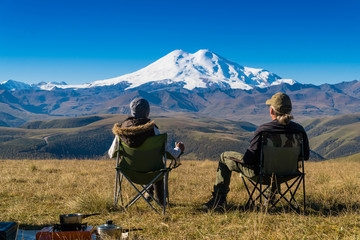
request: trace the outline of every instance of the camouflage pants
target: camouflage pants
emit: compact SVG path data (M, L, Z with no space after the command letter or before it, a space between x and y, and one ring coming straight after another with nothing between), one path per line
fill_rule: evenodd
M219 195L226 196L230 189L229 187L232 171L240 173L250 178L256 175L255 170L251 168L240 163L243 158L243 154L236 152L232 151L228 151L222 153L220 157L219 164L217 172L216 179L214 186L214 193Z

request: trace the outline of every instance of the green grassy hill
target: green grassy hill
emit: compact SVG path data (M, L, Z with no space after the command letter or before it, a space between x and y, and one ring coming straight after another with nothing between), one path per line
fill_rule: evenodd
M360 153L359 153L357 154L356 154L345 157L338 158L329 160L329 161L336 162L358 162L359 164L360 160Z
M32 121L21 126L21 128L32 129L38 129L59 128L73 128L85 126L97 121L101 120L105 118L104 116L86 116L84 117L77 117L61 119L57 119L45 121Z
M349 114L340 116L309 120L303 124L309 136L311 148L316 152L327 159L339 157L352 155L360 152L360 114Z
M0 128L0 143L1 159L12 158L18 159L25 158L97 158L106 157L106 152L111 144L114 137L111 130L114 123L123 121L127 115L101 115L97 116L93 116L74 118L68 118L45 121L30 122L21 128ZM172 145L177 141L184 141L186 148L186 153L183 158L200 160L207 159L217 159L220 153L225 150L230 150L245 151L254 130L256 126L248 122L223 120L208 118L200 118L189 115L173 117L155 116L151 119L155 121L161 132L167 132L169 141Z
M0 159L17 159L28 158L32 159L55 158L98 158L107 157L106 152L113 140L112 128L114 123L123 121L128 115L94 115L84 117L55 119L51 120L30 122L19 128L0 127ZM185 114L170 116L152 116L161 132L167 132L170 145L178 141L184 141L186 148L186 153L183 157L187 159L202 160L206 159L217 160L221 151L230 150L244 152L248 146L256 126L248 122L227 120L204 117L200 117L193 114ZM310 139L311 155L312 161L328 159L352 155L360 152L360 114L350 114L327 118L322 118L310 120L303 123Z

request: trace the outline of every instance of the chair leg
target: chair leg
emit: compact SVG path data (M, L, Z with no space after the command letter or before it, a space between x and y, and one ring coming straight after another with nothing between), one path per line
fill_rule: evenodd
M289 187L288 183L286 181L285 183L288 188L289 188L289 192L291 197L289 201L291 203L293 201L295 206L296 206L297 209L301 209L300 208L295 199L295 195L298 189L299 185L301 182L299 182L295 190L294 191L293 193Z
M248 193L248 195L251 196L249 189L243 176L241 174L241 177L243 181L245 187ZM250 203L251 197L249 197L249 198L245 206L245 208L248 208Z
M292 208L299 213L300 209L294 197L296 193L301 182L302 177L300 176L296 178L290 185L286 182L285 183L287 187L286 191L283 193L280 192L280 198L273 204L271 208L275 206L281 199L284 199L290 206ZM287 196L285 196L289 191L291 196L290 200L285 197ZM296 187L293 193L292 190L291 192L292 187L297 183ZM293 200L295 205L295 207L292 203Z
M253 187L251 193L244 178L242 177L245 187L249 195L249 198L245 206L245 208L247 208L251 206L254 206L256 202L257 201L261 198L259 197L265 197L263 198L268 199L266 195L264 194L263 193L267 191L269 189L270 185L265 185L267 186L263 189L262 189L263 187L261 183L260 185L260 181L255 182L250 179L247 180L252 184ZM257 191L259 192L259 196L258 194L256 197L254 196ZM261 184L261 189L260 187Z
M305 185L305 177L303 174L302 178L303 184L303 204L304 214L306 211L306 200Z
M143 194L145 194L147 191L151 186L151 184L148 185L144 186L146 187L142 186L143 188L140 192L135 186L134 184L134 188L138 191L138 193L126 206L126 208L129 207L134 204L137 200L141 198ZM153 200L155 200L153 196L150 194L149 194Z
M159 173L149 184L144 187L141 188L143 188L141 191L136 187L134 183L131 182L129 178L125 175L123 175L128 181L132 186L138 193L124 208L126 209L127 208L134 204L138 199L143 198L153 210L159 214L160 214L156 208L146 199L144 195L150 187L159 176L164 173ZM154 202L160 206L162 206L154 197L150 195L154 201Z
M243 181L244 184L247 191L249 195L249 198L245 206L245 208L249 208L250 206L254 206L255 204L256 198L254 201L253 196L255 192L257 188L258 189L257 185L259 184L257 183L255 183L250 179L247 180L253 185L253 188L251 192L250 191L244 178L245 177L242 177Z
M262 175L260 175L260 204L262 204Z
M167 205L166 201L167 195L167 173L165 173L163 179L164 179L163 182L164 180L163 185L163 215L165 215L166 203Z
M282 193L279 189L278 192L280 196L276 201L272 202L270 207L267 209L269 210L275 207L278 202L282 199L283 199L289 204L291 208L298 212L299 212L301 208L300 207L297 202L295 198L295 196L300 186L302 180L303 181L304 197L304 210L305 208L305 189L304 176L299 176L290 184L286 182L285 182L287 189L283 192ZM259 202L262 203L263 198L268 200L268 198L264 192L266 192L271 186L271 182L270 185L262 186L261 182L260 181L254 182L250 179L246 179L253 185L253 189L249 188L247 184L245 179L242 177L245 187L249 195L249 199L248 200L245 207L247 208L250 206L254 205ZM253 196L257 194L258 193L254 193L258 191L259 193L260 194L255 197ZM289 198L285 195L288 193L290 194L290 198Z
M295 189L293 195L292 193L292 198L296 204L296 206L298 207L298 211L300 214L300 207L297 203L295 199L295 195L300 186L301 182L303 182L303 187L304 203L304 213L305 211L305 188L304 175L302 175L298 177L295 181L299 181Z
M119 194L121 197L121 202L123 206L123 202L121 192L121 186L123 175L117 171L116 175L115 184L114 201L114 206L116 209L118 202L119 198Z
M170 202L169 195L169 183L168 185L169 177L169 172L167 172L166 175L166 200L168 204Z
M121 174L120 178L119 189L120 195L121 205L123 206L124 205L123 201L122 190L122 186L123 174Z
M153 210L159 214L160 214L156 209L143 195L151 185L153 183L151 183L144 188L143 189L141 192L131 181L129 181L132 186L137 190L138 194L138 195L133 198L125 207L126 208L127 208L134 204L138 199L142 197L149 205ZM156 203L159 204L156 200L156 199L153 198Z
M278 200L283 199L289 204L289 206L297 212L299 213L300 212L300 208L296 200L295 199L295 195L297 191L297 188L296 188L294 192L292 192L290 187L289 186L287 182L285 182L286 185L288 189L288 191L290 194L290 200L285 196L285 192L284 194L279 193L281 194L281 198ZM298 183L297 187L300 185Z
M162 178L164 183L161 187L163 191L163 204L159 204L161 203L151 194L149 194L154 202L160 207L162 208L162 212L164 216L165 215L167 202L166 201L168 198L168 192L167 194L168 188L168 172L162 172L157 175L152 181L145 186L141 185L142 189L137 187L129 178L120 171L119 172L121 173L117 173L116 183L115 190L115 206L117 205L119 198L119 193L121 197L122 205L124 205L121 193L121 184L123 177L124 177L137 192L138 194L123 208L125 209L133 205L138 199L143 198L153 210L159 214L160 214L158 210L154 207L152 203L146 199L144 195L153 184L155 180L161 177Z
M114 197L114 207L116 208L118 201L118 193L117 195L118 191L118 174L120 173L116 172L115 181Z
M295 195L298 190L302 181L303 185L303 198L304 202L303 204L304 210L303 210L305 213L305 189L304 176L299 176L290 187L286 182L286 184L287 186L291 196L290 200L287 200L284 196L284 199L288 201L290 206L298 212L300 213L300 207L296 200L295 199ZM298 181L297 185L293 193L291 190L292 186L297 182ZM295 207L291 204L292 200L294 203Z

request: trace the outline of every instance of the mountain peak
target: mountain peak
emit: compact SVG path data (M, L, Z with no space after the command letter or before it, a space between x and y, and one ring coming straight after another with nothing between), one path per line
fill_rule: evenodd
M144 84L149 85L162 85L171 84L191 90L195 88L247 89L248 90L258 86L262 88L280 84L285 82L292 85L296 81L289 79L281 79L281 77L266 70L244 67L238 64L218 55L207 49L201 49L192 54L179 49L173 51L144 68L132 73L115 78L92 82L89 86L96 86L113 85L121 83L128 85L127 89L136 88Z
M182 55L187 55L188 53L180 49L176 49L178 50L175 50L171 52L168 54L166 55L179 55L177 56Z
M19 90L28 89L32 88L32 86L28 84L21 82L13 80L10 79L10 80L5 81L1 83L0 84L1 87L5 89L13 91L15 90Z
M214 54L213 52L207 49L201 49L194 53L195 56L206 56L211 58Z
M189 53L180 49L176 49L146 67L135 72L114 78L96 81L89 84L77 85L67 85L63 82L57 83L38 84L33 86L45 90L51 90L55 88L73 88L75 89L101 86L107 86L120 84L127 89L131 89L139 87L143 85L150 86L158 86L165 87L169 85L176 86L191 90L198 88L242 89L248 90L257 87L263 88L284 83L293 84L296 82L291 79L283 79L277 75L266 70L247 67L242 66L223 57L218 55L207 49L201 49L194 53Z

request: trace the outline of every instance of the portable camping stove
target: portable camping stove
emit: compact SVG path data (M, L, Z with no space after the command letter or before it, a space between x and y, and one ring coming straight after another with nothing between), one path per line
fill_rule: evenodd
M92 235L94 231L94 227L90 226L89 225L88 227L86 223L83 223L79 224L56 224L53 226L46 227L36 234L36 240L90 240L92 239Z

